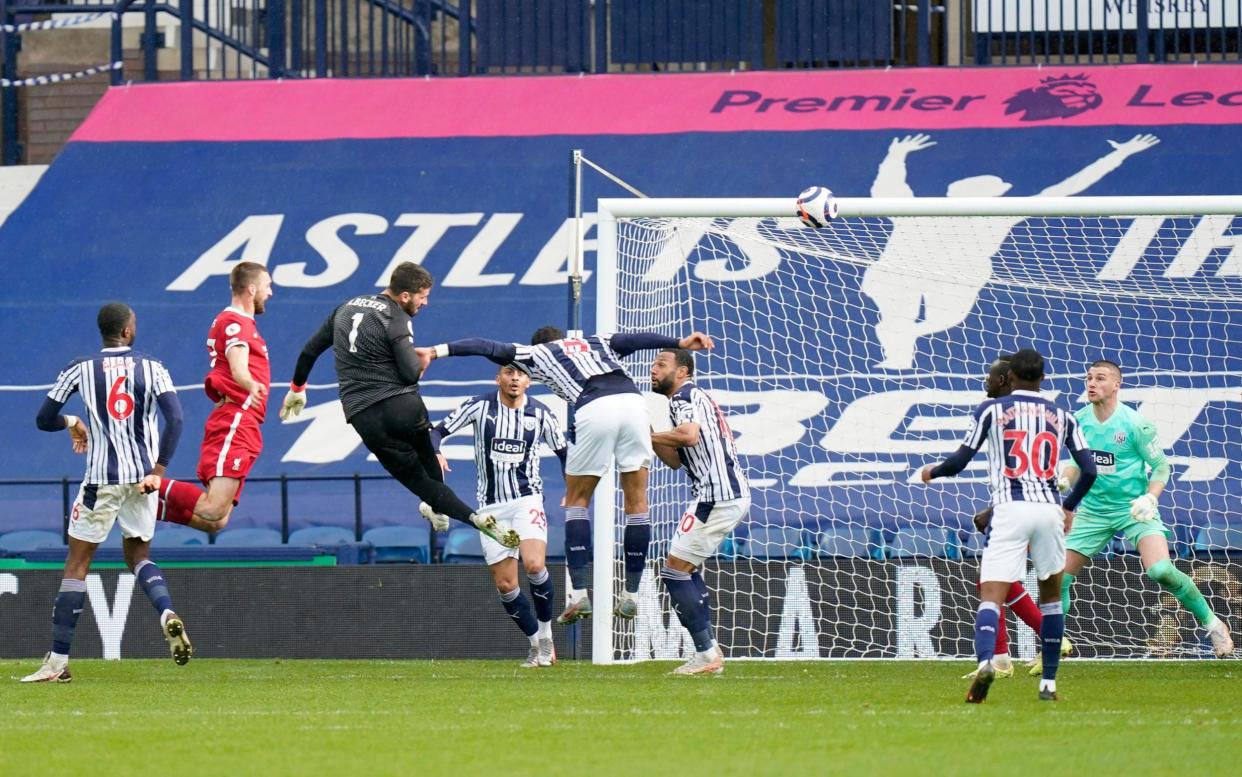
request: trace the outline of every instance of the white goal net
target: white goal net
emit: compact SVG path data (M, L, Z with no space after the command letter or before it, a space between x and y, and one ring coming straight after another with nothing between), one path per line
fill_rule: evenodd
M1238 627L1242 616L1242 217L1242 198L841 199L841 216L824 229L807 229L796 220L792 200L604 200L600 201L597 331L709 332L718 346L697 356L697 380L728 414L754 493L750 515L706 570L716 637L729 658L919 658L971 656L980 537L971 526L971 514L987 504L983 452L960 477L921 485L917 472L955 450L983 393L986 368L997 356L1030 345L1048 361L1047 395L1069 410L1085 405L1084 375L1092 360L1110 358L1124 369L1121 398L1155 424L1173 472L1160 506L1175 564L1194 579L1216 613ZM1145 575L1136 550L1118 537L1077 577L1066 632L1086 657L1189 657L1209 655L1209 644L1189 613ZM677 522L692 500L684 475L655 463L650 489L653 540L637 618L632 623L606 617L623 577L619 493L596 501L594 659L603 663L680 657L693 648L659 585L658 570ZM1008 612L1011 655L1030 658L1038 640ZM650 353L627 360L641 388L649 389ZM667 409L651 394L653 424L668 427Z

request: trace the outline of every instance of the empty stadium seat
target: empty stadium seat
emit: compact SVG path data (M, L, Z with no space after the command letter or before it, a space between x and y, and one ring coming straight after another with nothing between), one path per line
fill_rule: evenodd
M1204 527L1197 532L1193 548L1195 553L1219 553L1242 554L1242 525L1232 524L1224 525L1209 525Z
M905 526L898 530L888 548L889 558L934 557L954 559L961 558L956 532L944 527L922 526Z
M562 563L566 561L565 550L565 531L563 525L548 525L547 552L547 563Z
M883 550L882 538L878 531L862 527L833 527L819 533L815 548L820 556L882 559Z
M281 533L273 529L261 528L239 528L222 531L216 537L214 547L256 547L282 545Z
M362 541L371 543L374 547L374 554L373 558L376 563L429 563L431 554L431 531L425 526L416 527L397 525L369 529L364 533Z
M335 545L355 542L355 536L352 530L337 526L313 526L299 529L290 533L288 544L293 545L307 546L314 545L318 546Z
M485 563L479 532L473 529L462 527L449 532L443 551L443 562L449 564L464 564Z
M163 524L157 526L150 544L152 548L182 547L209 544L208 535L198 530L183 526Z
M770 527L752 527L745 543L741 545L740 556L756 559L804 559L809 558L810 553L803 540L802 531L795 527L780 526Z
M63 546L62 535L56 532L41 530L19 530L0 535L0 552L16 553L50 546L59 547Z

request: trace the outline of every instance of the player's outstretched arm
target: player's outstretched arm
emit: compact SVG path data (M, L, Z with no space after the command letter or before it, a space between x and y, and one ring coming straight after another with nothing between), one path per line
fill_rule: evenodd
M511 343L504 343L484 338L467 338L444 344L439 344L431 348L418 349L421 353L428 354L432 360L452 356L483 356L502 366L513 362L517 355L518 345Z
M929 483L932 479L955 476L966 468L979 449L963 444L956 451L943 461L938 464L925 466L921 472L921 479L923 483Z
M680 339L679 346L684 349L693 351L710 350L714 347L714 340L708 335L697 331L689 335Z
M310 373L318 357L332 345L335 309L305 344L297 360L289 391L283 401L278 415L282 420L299 415L306 404L305 386L309 379Z
M650 332L636 332L634 333L615 333L608 338L609 345L618 356L625 357L639 350L652 350L668 348L682 348L695 351L712 349L715 343L710 336L700 332L695 332L685 337L677 338Z
M927 465L920 472L921 481L925 484L936 478L953 476L961 472L977 454L987 438L991 426L994 403L990 400L981 404L973 411L971 423L964 440L953 454L937 465Z

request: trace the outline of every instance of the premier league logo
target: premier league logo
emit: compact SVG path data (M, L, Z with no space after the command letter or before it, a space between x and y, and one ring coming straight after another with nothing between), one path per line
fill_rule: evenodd
M1102 103L1102 97L1095 86L1084 73L1075 76L1065 75L1043 79L1040 86L1023 90L1006 100L1006 114L1021 113L1020 121L1041 121L1054 118L1065 119L1099 107Z

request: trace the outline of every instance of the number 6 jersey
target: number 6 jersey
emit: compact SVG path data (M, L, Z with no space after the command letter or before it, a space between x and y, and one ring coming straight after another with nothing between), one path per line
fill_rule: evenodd
M137 483L150 473L158 455L159 437L157 420L158 396L175 391L172 380L162 362L126 347L104 348L96 355L74 361L60 373L47 397L63 405L75 392L80 393L86 409L84 420L89 429L85 483L93 485L111 485Z

